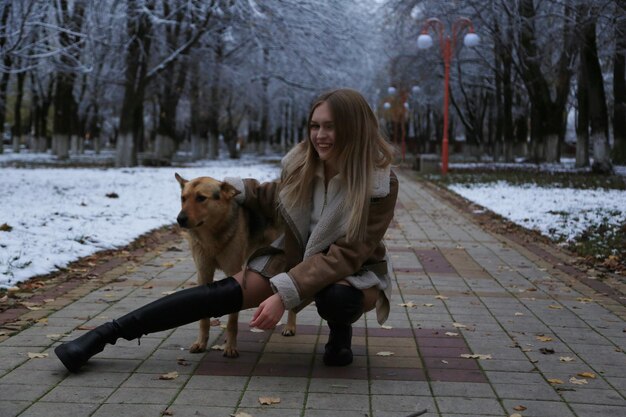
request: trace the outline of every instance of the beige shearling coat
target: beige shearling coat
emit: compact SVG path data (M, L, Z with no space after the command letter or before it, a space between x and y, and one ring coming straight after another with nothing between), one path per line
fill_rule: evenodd
M378 323L383 324L389 313L389 300L391 293L390 265L383 242L384 235L393 217L398 191L398 180L394 173L388 168L375 171L365 240L361 242L348 242L345 237L348 212L344 205L346 196L341 176L337 175L329 181L328 188L324 190L323 179L318 177L312 201L304 202L297 208L287 210L281 203L281 190L278 182L261 183L253 179L225 179L242 192L238 197L242 204L253 210L257 210L269 217L277 213L285 226L285 232L272 244L272 248L262 249L252 256L247 266L269 278L273 289L278 292L286 308L299 310L311 302L315 294L327 286L344 279L360 289L376 286L382 290L376 305ZM321 198L325 207L311 230L312 207L319 204Z

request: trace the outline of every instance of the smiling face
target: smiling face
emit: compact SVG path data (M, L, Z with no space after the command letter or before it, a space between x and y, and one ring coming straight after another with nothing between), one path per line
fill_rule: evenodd
M323 102L315 108L312 114L309 127L309 135L311 142L319 157L327 165L332 164L338 153L338 149L336 149L336 134L335 125L329 104L327 102Z

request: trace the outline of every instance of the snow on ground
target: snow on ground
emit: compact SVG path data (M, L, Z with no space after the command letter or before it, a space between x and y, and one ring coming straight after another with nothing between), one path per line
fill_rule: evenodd
M206 175L221 179L227 176L253 177L262 181L276 178L280 172L277 164L252 158L243 158L238 160L201 161L183 168L150 168L144 167L119 169L89 168L38 168L32 169L0 168L0 287L9 287L34 276L50 272L97 251L126 245L139 236L158 227L174 223L179 210L179 186L174 177L175 171L187 178ZM570 237L604 218L612 222L624 221L626 217L626 191L580 190L512 186L502 182L493 184L453 185L449 187L461 195L527 228L536 228L546 235ZM9 152L0 155L0 167L11 161L15 163L57 165L51 155L21 153L16 155ZM93 164L94 155L72 156L72 163ZM11 231L1 231L3 223L11 227ZM109 154L96 157L100 160L113 157Z
M7 223L13 230L0 232L0 287L12 286L31 277L53 271L77 259L104 249L109 249L126 245L142 234L165 225L173 224L180 209L180 187L174 177L175 171L188 179L200 176L211 176L221 180L226 176L252 177L261 180L271 180L279 175L279 166L254 160L241 160L207 161L203 167L176 168L79 169L43 168L30 169L0 168L0 225Z
M467 199L476 203L526 228L537 230L544 235L553 238L562 238L569 241L591 226L605 222L617 226L626 220L626 191L618 190L584 190L568 188L555 189L531 185L525 186L514 186L502 181L498 183L462 185L452 185L448 188Z

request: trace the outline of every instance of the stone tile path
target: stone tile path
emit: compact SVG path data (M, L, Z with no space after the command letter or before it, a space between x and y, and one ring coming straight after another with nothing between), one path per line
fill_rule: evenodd
M543 245L487 232L464 210L457 209L428 185L415 180L411 171L399 171L401 189L395 218L386 239L394 265L395 287L390 318L383 328L370 313L354 324L354 364L345 368L326 368L320 361L328 330L311 306L299 313L296 337L282 337L279 328L272 332L252 332L247 325L253 311L240 314L239 359L225 359L218 350L192 355L186 349L195 338L196 324L143 337L140 345L122 340L95 357L80 374L68 374L51 351L61 340L74 338L86 330L177 289L193 285L195 270L185 242L179 239L165 242L156 250L144 254L135 262L113 261L92 280L74 280L39 291L21 307L0 313L0 416L44 417L61 416L246 416L283 416L404 417L426 409L424 416L455 417L483 416L564 417L626 417L626 311L623 295L592 280L571 266L566 255ZM210 345L220 346L222 329L216 325L212 331ZM281 402L260 404L265 396Z

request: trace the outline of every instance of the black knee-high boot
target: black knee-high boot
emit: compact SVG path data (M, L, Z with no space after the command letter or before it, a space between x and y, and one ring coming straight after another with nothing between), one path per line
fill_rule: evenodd
M177 327L208 317L219 317L226 314L237 312L241 309L243 301L243 293L239 284L232 276L210 284L182 290L152 302L117 319L99 326L74 340L63 344L55 348L55 353L69 371L76 372L81 367L94 355L102 351L106 344L115 344L118 338L129 340L137 339L144 335Z
M351 286L337 284L333 284L320 291L315 297L316 306L320 316L328 322L330 333L323 358L325 365L330 366L346 366L353 362L353 354L351 349L352 329L352 325L363 313L363 300L364 296L362 291Z

